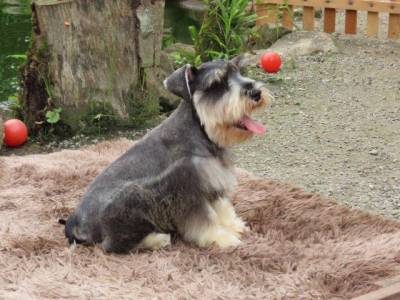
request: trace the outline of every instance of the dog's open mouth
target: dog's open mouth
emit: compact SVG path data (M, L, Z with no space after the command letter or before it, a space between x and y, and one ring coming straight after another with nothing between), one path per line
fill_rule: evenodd
M266 127L261 123L255 120L250 117L245 115L246 116L243 116L235 126L240 129L245 130L258 134L264 134L266 131Z

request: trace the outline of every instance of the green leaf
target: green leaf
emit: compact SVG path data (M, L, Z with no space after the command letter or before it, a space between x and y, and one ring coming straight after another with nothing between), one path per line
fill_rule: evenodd
M8 55L7 58L11 58L18 59L26 60L27 59L27 55L23 54L14 54L12 55Z
M197 55L195 58L194 62L194 66L196 66L196 67L200 65L201 65L202 62L201 59L200 55Z
M101 113L98 114L92 118L95 120L100 120L104 115Z
M48 111L46 114L46 119L48 123L53 124L57 123L60 119L60 114L58 112L52 111Z
M53 124L57 123L60 119L60 114L62 110L63 109L59 107L57 108L52 109L54 110L50 110L46 112L46 121L51 124Z
M17 101L18 99L17 100L17 95L15 94L13 95L8 96L8 100Z
M198 36L198 32L195 26L189 26L188 29L191 36L192 41L195 42L197 40Z

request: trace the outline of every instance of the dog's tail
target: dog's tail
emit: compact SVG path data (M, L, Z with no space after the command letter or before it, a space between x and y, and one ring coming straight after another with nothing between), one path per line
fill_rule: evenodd
M58 220L59 224L65 225L65 235L67 238L69 243L71 244L75 242L76 244L84 243L85 241L76 237L75 233L77 225L78 225L78 221L75 215L71 215L67 220L63 219L60 219Z
M66 225L66 220L64 219L60 219L59 218L58 223L62 225Z

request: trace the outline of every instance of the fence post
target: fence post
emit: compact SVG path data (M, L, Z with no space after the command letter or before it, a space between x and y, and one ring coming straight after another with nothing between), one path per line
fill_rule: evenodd
M324 31L328 33L332 33L335 32L336 13L336 10L333 8L325 8L324 11Z
M376 37L378 36L379 24L379 13L375 12L368 12L367 19L367 29L366 34L371 37Z
M346 10L345 15L345 33L350 34L355 34L357 30L357 11L355 10Z
M314 29L314 7L304 6L303 11L303 24L304 30L311 31L315 30Z
M258 17L256 21L256 25L259 26L266 24L273 24L277 22L278 18L278 5L274 4L263 4L261 5L256 5L256 12Z
M287 9L284 9L282 19L282 23L283 27L289 30L292 30L293 26L293 6L291 5L289 5Z
M400 37L400 14L389 14L388 34L388 37L392 39L395 39Z

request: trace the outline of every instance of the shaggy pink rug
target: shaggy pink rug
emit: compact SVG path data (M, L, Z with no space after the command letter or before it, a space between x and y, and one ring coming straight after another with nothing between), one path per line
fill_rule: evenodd
M273 180L254 177L243 171L239 171L239 184L233 196L238 213L249 222L252 231L243 238L243 244L235 249L221 250L213 248L198 249L177 240L170 248L156 252L144 252L127 255L105 255L99 248L78 246L69 248L63 234L63 227L57 223L57 219L70 213L84 189L94 176L133 143L126 140L106 142L80 150L63 151L50 154L0 158L0 299L263 299L326 299L337 297L345 299L378 288L372 283L378 279L394 275L400 260L400 224L369 213L349 209L334 201Z

